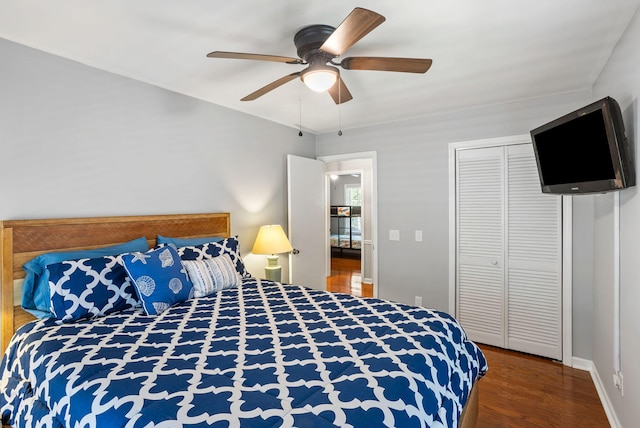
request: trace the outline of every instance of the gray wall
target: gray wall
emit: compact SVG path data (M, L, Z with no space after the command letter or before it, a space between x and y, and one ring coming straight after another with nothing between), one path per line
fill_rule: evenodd
M338 175L338 178L335 180L331 180L330 197L330 205L345 205L345 190L344 188L345 184L361 184L361 178L352 176L350 173L346 175Z
M286 182L286 154L315 157L315 136L307 134L301 138L296 130L83 65L0 39L0 198L0 219L15 219L230 211L232 232L238 235L251 272L262 277L266 257L249 255L259 225L274 223L287 224Z
M620 192L620 314L621 334L620 339L622 371L624 378L624 397L614 387L612 379L615 365L613 336L614 328L614 311L613 276L615 260L613 256L614 234L614 197L610 194L592 197L594 205L594 302L593 359L622 427L637 426L640 419L640 367L638 363L640 352L640 200L638 188L634 187ZM593 88L595 100L610 95L618 101L622 110L628 139L632 143L635 153L636 175L640 164L639 148L640 122L639 100L640 94L640 12L637 12Z
M593 313L594 292L593 288L594 244L594 206L593 197L589 195L573 196L573 229L572 233L573 239L573 266L572 277L574 286L572 296L573 301L572 314L573 355L589 360L593 359L593 343L592 339L594 326Z
M317 136L317 152L319 156L366 151L378 151L378 213L379 237L378 250L379 272L378 288L380 297L412 304L415 296L423 296L423 305L448 311L449 270L448 247L449 212L448 207L448 143L523 134L544 123L590 102L591 91L573 93L515 103L431 116L367 128L346 130L340 138L334 133ZM574 275L573 295L574 355L587 359L591 359L592 292L592 279L590 275ZM587 227L587 234L579 234L579 245L574 246L574 271L581 272L591 269L592 244L589 240L589 232L592 222L591 214L574 209L574 223L579 227ZM388 229L400 229L401 241L388 241ZM423 242L419 243L413 241L414 230L423 230Z

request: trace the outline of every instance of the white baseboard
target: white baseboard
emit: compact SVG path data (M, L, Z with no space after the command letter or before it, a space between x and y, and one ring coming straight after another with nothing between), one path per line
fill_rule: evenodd
M576 357L573 357L572 361L573 361L572 367L581 370L590 372L593 381L600 400L602 404L610 425L613 428L622 428L612 405L600 376L592 361Z
M593 362L590 360L588 360L576 357L572 357L572 367L580 370L587 371L591 372L594 368Z

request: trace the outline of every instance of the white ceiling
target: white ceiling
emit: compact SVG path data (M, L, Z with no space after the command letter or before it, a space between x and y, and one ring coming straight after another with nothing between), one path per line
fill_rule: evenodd
M0 0L0 37L85 64L296 128L302 119L302 129L318 134L440 112L508 102L586 89L591 87L639 5L640 0L395 0L372 0L357 2L341 0L304 1L298 0L109 0ZM241 102L240 98L285 75L302 70L305 66L263 61L206 58L206 54L215 50L268 54L296 57L293 35L302 27L313 24L339 25L355 6L365 7L386 16L386 20L342 56L382 56L432 58L434 66L425 74L343 70L342 77L355 98L338 108L327 94L312 93L298 78L254 101Z

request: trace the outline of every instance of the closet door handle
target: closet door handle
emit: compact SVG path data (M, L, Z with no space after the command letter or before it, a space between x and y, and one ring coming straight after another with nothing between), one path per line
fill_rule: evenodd
M492 265L496 266L498 265L498 261L494 259L491 263L492 263Z

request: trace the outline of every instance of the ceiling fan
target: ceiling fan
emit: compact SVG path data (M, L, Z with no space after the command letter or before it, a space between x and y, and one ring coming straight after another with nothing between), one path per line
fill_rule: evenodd
M424 73L431 67L432 59L380 57L347 57L338 62L333 61L384 21L385 17L373 11L356 7L337 28L327 25L313 25L305 27L295 34L294 41L299 58L271 55L218 51L211 52L206 57L217 58L246 59L281 62L289 64L309 65L304 70L292 73L274 81L241 99L242 102L254 100L298 77L310 88L319 92L328 91L336 104L347 102L353 98L341 77L337 66L347 70L369 70L420 73Z

